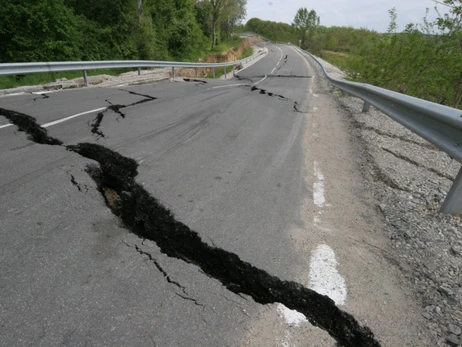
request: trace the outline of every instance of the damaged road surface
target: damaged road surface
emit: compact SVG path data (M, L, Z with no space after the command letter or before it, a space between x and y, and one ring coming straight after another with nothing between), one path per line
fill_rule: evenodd
M12 124L0 129L0 242L1 248L0 345L53 345L174 346L379 346L397 331L374 331L390 318L380 305L356 306L358 302L384 302L389 298L368 296L351 284L349 274L341 265L338 269L348 288L346 303L312 285L312 255L322 241L318 235L319 227L302 211L307 201L315 202L312 186L306 184L313 168L306 161L305 137L310 104L307 92L315 74L290 47L274 46L268 56L240 73L242 80L197 80L105 89L86 89L46 94L48 98L27 95L0 98L0 125ZM369 253L360 250L365 263L355 261L354 272L368 275L357 283L388 287L388 277L368 269ZM350 249L336 255L339 263L344 262ZM304 317L295 323L287 317Z

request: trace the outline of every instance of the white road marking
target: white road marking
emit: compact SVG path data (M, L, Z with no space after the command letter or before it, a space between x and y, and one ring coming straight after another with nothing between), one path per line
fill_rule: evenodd
M107 107L104 107L96 109L87 111L80 113L67 117L41 125L44 129L45 128L61 123L62 123L71 119L76 118L80 116L96 112L102 111L107 109Z
M53 91L36 91L38 92L33 92L30 94L39 95L51 93L55 92Z
M319 110L319 108L317 107L313 107L313 112L315 112Z
M277 310L279 315L282 317L289 326L293 326L297 327L302 323L308 322L305 316L297 311L293 310L291 310L282 304L278 304Z
M321 208L324 207L325 201L325 197L324 192L325 194L324 183L324 177L321 171L317 162L314 162L314 172L316 177L316 181L313 184L313 196L314 202L317 206Z
M254 85L256 85L263 81L267 78L267 75L265 75L265 77L255 83Z
M230 84L228 85L224 85L212 87L211 89L225 88L228 87L240 86L244 86L246 84Z
M321 294L326 295L334 301L338 305L342 305L345 303L347 295L346 284L342 276L337 271L337 263L334 251L328 246L323 244L318 246L312 255L310 267L309 280L308 287L313 290Z
M315 225L319 224L321 221L321 217L322 213L320 211L318 214L314 216L314 221Z
M0 96L1 97L16 96L20 95L24 95L27 93L23 92L16 92L18 93L5 94Z
M283 52L279 47L275 46L275 48L276 48L280 51L281 55L278 61L278 62L271 72L272 74L274 71L280 63L283 57Z
M1 129L14 125L10 123L11 124L1 125L0 128Z

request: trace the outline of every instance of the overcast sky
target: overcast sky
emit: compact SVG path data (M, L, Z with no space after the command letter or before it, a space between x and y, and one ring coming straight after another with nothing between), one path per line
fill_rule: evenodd
M358 28L362 27L375 30L381 32L386 32L389 22L388 10L394 7L397 8L399 31L403 30L408 23L421 23L424 16L426 8L430 8L429 19L433 20L436 16L434 9L435 3L430 0L323 0L311 1L289 0L248 0L247 5L247 16L245 20L255 17L265 20L284 22L291 24L296 13L300 7L305 7L309 10L314 9L320 17L321 25L328 26L352 26Z

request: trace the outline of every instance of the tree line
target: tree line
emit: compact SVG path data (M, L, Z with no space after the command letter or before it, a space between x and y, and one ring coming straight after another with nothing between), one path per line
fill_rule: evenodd
M247 0L55 0L3 0L0 9L0 63L15 62L83 60L147 59L162 60L194 60L204 54L216 49L218 44L230 41L235 26L245 17Z
M271 40L299 44L305 49L340 67L348 73L349 79L368 83L456 108L462 106L462 0L443 0L434 2L446 10L443 15L436 7L437 19L431 22L425 15L421 23L410 23L402 31L398 31L397 19L399 14L394 8L389 11L390 23L386 34L363 28L359 29L348 27L328 27L320 25L320 19L314 10L308 11L305 7L298 10L291 25L252 18L239 30L255 32Z

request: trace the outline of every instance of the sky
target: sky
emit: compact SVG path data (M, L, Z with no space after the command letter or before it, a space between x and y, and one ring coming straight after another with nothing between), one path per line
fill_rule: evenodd
M395 7L398 15L398 31L404 30L407 23L421 23L422 19L425 15L426 8L430 9L428 19L432 20L436 18L436 14L434 10L435 4L432 0L323 0L311 1L289 0L247 0L247 15L244 22L251 18L256 17L261 19L291 24L296 13L300 7L305 7L309 10L314 9L320 17L321 25L328 26L351 26L357 28L365 28L382 32L386 32L388 27L389 21L388 10ZM444 13L444 7L440 6L441 13Z

